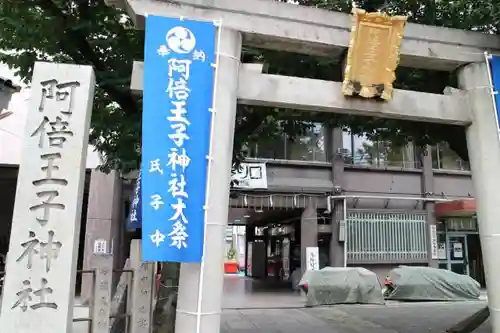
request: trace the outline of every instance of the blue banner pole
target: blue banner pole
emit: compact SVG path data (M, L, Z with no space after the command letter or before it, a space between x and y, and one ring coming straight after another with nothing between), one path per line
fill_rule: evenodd
M490 88L490 93L495 113L496 126L498 134L500 141L500 129L499 118L500 116L498 112L498 107L497 105L499 96L498 95L498 90L496 89L496 85L500 85L500 76L496 81L492 74L495 63L493 56L487 52L484 52L486 64L487 69Z
M210 150L214 79L216 28L213 23L148 15L146 19L145 44L142 139L142 178L141 185L143 260L148 261L191 263L202 263L204 250L205 234L205 213L208 162L207 158L210 154Z
M210 177L212 170L212 154L213 146L214 128L216 113L216 103L217 85L219 72L218 67L220 56L221 35L222 27L222 20L212 22L214 27L218 27L217 37L215 62L213 65L215 69L214 78L214 83L212 95L212 104L210 111L212 114L210 128L209 154L207 157L207 178L205 199L204 212L204 231L203 254L201 262L198 292L197 317L196 326L196 333L200 333L201 325L201 310L203 295L203 287L205 267L205 255L204 257L206 246L206 230L208 206L211 185L210 181Z

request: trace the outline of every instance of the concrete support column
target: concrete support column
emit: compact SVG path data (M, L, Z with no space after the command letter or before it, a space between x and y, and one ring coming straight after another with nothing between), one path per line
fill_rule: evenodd
M345 261L344 248L345 242L339 242L340 228L341 222L346 222L343 221L344 217L344 205L343 203L344 199L338 200L333 199L332 230L332 235L330 245L330 266L335 267L343 267L347 264L343 261Z
M121 250L120 242L121 238L122 218L122 183L117 173L113 171L108 174L103 173L97 170L92 170L89 191L87 214L83 269L86 270L102 268L97 265L105 261L95 259L94 253L96 250L108 253L114 252L112 257L115 257L117 252ZM92 297L92 275L85 273L82 277L82 283L81 294L83 302L88 302ZM122 268L123 262L115 260L115 266Z
M500 186L500 146L495 112L489 87L489 79L486 63L473 63L460 70L459 77L460 88L466 90L467 100L466 104L470 105L473 122L466 130L467 138L467 143L477 206L477 215L488 295L488 303L490 311L490 320L493 333L500 333L500 266L497 259L500 246L500 197L498 193Z
M204 253L204 264L181 264L179 292L177 307L175 333L219 333L223 290L223 265L225 250L225 234L228 216L231 168L237 100L238 77L241 57L242 38L239 32L223 28L218 49L220 53L217 67L218 75L216 79L217 91L215 98L214 130L211 174L207 177L210 184L210 191L208 202L205 236L207 243ZM202 307L198 307L199 296ZM202 293L198 292L201 285Z
M331 147L329 157L332 167L332 180L333 186L332 193L342 193L344 186L343 182L344 178L344 160L342 155L338 153L339 149L343 148L343 132L341 128L335 128L330 130L331 135L329 147ZM338 242L339 238L340 224L344 217L343 206L343 200L332 200L332 208L333 208L331 220L332 228L332 233L329 252L329 265L333 267L344 267L344 243Z
M434 194L434 176L432 166L431 147L426 147L426 149L422 152L421 156L422 166L422 184L421 190L424 197L432 197ZM431 226L436 226L436 221L434 208L436 204L433 202L425 202L423 205L427 215L427 222L428 226L427 231L428 238L427 249L428 253L429 267L439 268L439 261L436 259L432 259L432 248L430 230Z
M303 212L301 216L301 224L300 228L301 232L301 270L302 276L306 270L307 263L306 252L307 247L318 247L318 230L317 211L312 200L308 200L307 205Z

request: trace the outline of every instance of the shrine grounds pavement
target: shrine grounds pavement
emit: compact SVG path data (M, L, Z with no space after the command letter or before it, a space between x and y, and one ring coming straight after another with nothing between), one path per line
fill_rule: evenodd
M470 302L438 303L402 303L390 302L385 305L345 305L329 307L304 308L244 309L225 309L222 314L221 333L366 333L445 333L447 329L463 319L486 305L486 301L474 301ZM474 333L491 333L491 327L487 321Z
M226 276L224 282L223 309L221 323L221 333L379 333L444 333L449 328L483 307L487 305L487 296L483 291L479 301L459 302L442 302L402 303L389 301L384 305L341 305L329 307L305 308L305 298L297 292L291 292L288 286L282 287L263 281L249 279L244 277ZM491 328L487 321L474 333L491 333Z
M383 305L343 305L309 308L304 307L304 297L297 293L292 293L288 290L277 290L259 282L244 278L226 277L224 285L223 307L220 333L379 333L445 333L447 329L488 304L484 292L480 301L458 302L442 302L402 303L390 301ZM77 298L74 314L74 318L89 318L89 308L81 305ZM78 322L73 325L73 333L89 333L88 324L84 322ZM474 333L491 333L491 328L487 321Z
M227 308L223 310L221 322L221 333L367 333L445 333L447 329L487 304L485 300L479 301L444 303L405 303L389 302L385 305L343 305L328 307L305 308L299 304L294 304L279 308L277 303L271 304L275 308ZM73 333L89 333L87 323L80 322L73 325ZM88 317L88 307L75 306L75 318L83 318ZM487 321L474 333L491 333L491 327Z

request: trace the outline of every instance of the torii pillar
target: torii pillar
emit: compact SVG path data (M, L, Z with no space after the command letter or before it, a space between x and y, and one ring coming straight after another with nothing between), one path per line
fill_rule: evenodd
M500 144L494 105L492 99L488 70L486 62L470 64L460 70L459 77L460 88L464 90L459 94L464 94L471 110L472 123L466 130L468 150L472 173L472 177L477 205L478 222L487 288L492 330L493 333L500 333L500 260L497 259L500 248Z
M212 150L212 171L207 180L212 184L208 202L208 207L205 232L207 243L204 253L204 264L181 264L177 309L176 316L175 333L220 333L220 326L224 277L223 270L223 265L225 250L225 232L227 225L229 202L230 182L235 123L236 119L237 94L242 41L241 33L230 29L222 28L219 48L218 75L215 83L217 87L217 93L215 97L215 110L213 146L217 148Z

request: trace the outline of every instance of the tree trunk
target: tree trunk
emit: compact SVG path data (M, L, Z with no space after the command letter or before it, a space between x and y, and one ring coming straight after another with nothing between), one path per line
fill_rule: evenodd
M470 333L474 331L487 320L490 314L488 306L486 306L472 315L458 323L454 326L445 332L452 333Z
M179 281L180 263L163 263L161 271L161 283L159 288L157 301L153 316L154 324L153 329L153 333L174 333L175 327L175 318L177 301L177 297Z

